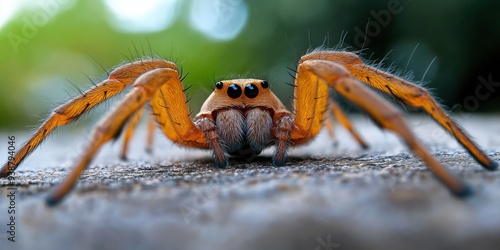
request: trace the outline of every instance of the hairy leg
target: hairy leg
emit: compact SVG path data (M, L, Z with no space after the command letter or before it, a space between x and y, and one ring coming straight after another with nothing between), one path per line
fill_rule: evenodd
M228 158L225 152L224 147L219 139L219 135L218 135L216 123L212 117L207 116L203 116L198 118L196 122L197 126L199 126L201 130L204 134L206 138L206 140L209 144L210 148L213 150L215 163L219 167L224 167L228 166L229 162Z
M371 86L396 98L413 107L418 107L423 109L439 124L457 139L462 146L485 168L489 170L497 170L498 164L487 156L465 132L460 126L453 121L425 89L410 82L365 64L361 60L357 55L348 52L330 51L319 51L308 54L302 57L300 62L318 59L332 61L341 64L351 73L353 77Z
M98 124L92 132L89 143L83 153L83 154L71 172L48 198L48 205L56 205L71 189L80 175L86 168L103 144L112 139L120 132L122 128L130 118L136 114L138 110L142 108L146 102L150 100L162 85L171 83L171 79L177 78L177 71L169 68L155 69L140 76L135 82L134 87ZM177 82L173 81L174 85Z
M422 159L436 176L440 180L449 188L451 192L458 196L466 196L470 194L470 189L464 184L448 172L426 149L416 138L408 127L401 114L395 107L357 80L351 77L349 71L341 65L330 61L320 60L309 60L299 64L298 74L309 75L313 75L318 77L340 94L358 106L364 111L381 127L392 131L398 135L412 151Z
M122 91L128 85L134 82L137 77L150 70L156 68L175 68L174 64L170 62L162 60L151 60L126 64L113 70L107 79L81 94L81 95L54 109L48 118L40 126L33 135L16 153L12 162L6 163L0 171L0 177L4 177L10 175L18 166L33 150L37 148L44 139L57 127L68 124L75 120L87 111L93 108L100 103L114 96Z
M284 164L286 159L287 151L292 143L291 136L292 131L294 126L294 121L290 114L285 114L285 113L280 116L282 117L275 121L274 136L276 138L275 147L275 151L273 155L272 161L274 166L280 166Z
M350 133L361 146L362 148L366 149L368 148L368 144L366 143L355 129L354 127L347 117L342 111L340 107L332 100L329 100L329 101L328 105L331 112L336 118Z
M123 138L122 146L122 150L120 156L122 160L126 160L127 158L128 147L133 134L142 116L143 112L143 108L141 108L131 117L126 126L127 127Z
M152 153L153 149L154 134L155 128L155 124L154 115L150 114L151 115L148 115L147 135L146 150L147 153Z

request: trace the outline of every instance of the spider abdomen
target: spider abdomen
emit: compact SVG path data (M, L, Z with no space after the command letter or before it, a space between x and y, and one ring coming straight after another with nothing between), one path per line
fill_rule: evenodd
M217 112L215 118L219 139L226 149L229 154L242 156L249 155L257 155L265 148L271 144L272 136L272 116L268 111L258 108L252 108L248 109L228 109Z

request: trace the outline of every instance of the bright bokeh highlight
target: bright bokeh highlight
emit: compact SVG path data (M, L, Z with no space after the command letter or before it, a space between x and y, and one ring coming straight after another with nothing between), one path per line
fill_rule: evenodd
M230 40L237 36L243 30L248 18L248 8L246 4L243 0L193 0L190 11L190 22L193 28L201 32L205 35L213 39L220 40Z
M108 19L115 28L123 32L132 33L138 33L159 32L171 26L179 15L179 0L150 0L146 1L126 0L104 0L103 2L111 13Z
M21 0L2 0L4 1L0 1L0 31L11 19L21 8L26 2Z

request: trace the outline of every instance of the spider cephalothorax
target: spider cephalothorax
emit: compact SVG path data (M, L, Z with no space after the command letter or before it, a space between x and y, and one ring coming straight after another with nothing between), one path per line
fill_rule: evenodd
M329 109L362 146L367 146L332 99L328 99L330 88L365 111L378 125L399 135L409 148L425 162L430 169L456 196L467 196L470 192L468 187L448 172L426 149L415 137L404 121L398 109L370 89L367 85L393 96L410 106L421 108L458 140L483 167L490 170L497 169L497 163L491 160L442 109L424 88L363 63L357 55L349 52L318 50L305 55L299 61L294 84L294 113L288 111L270 89L267 81L254 79L225 80L216 83L214 91L203 105L199 114L192 121L184 92L184 88L174 63L160 59L141 60L121 66L112 71L107 79L78 97L55 109L29 140L1 170L0 176L7 176L13 172L26 156L34 150L56 127L70 123L98 104L124 90L127 85L133 84L134 88L102 119L93 131L87 148L71 173L48 199L49 204L55 204L68 192L104 143L116 137L126 125L122 155L125 159L127 146L145 104L150 103L152 113L148 128L148 148L150 147L155 121L166 136L175 143L182 146L213 150L216 165L224 167L230 164L226 154L241 155L249 153L257 154L272 144L275 148L272 161L275 166L284 164L288 147L306 143L316 136L323 125Z
M221 166L225 166L229 163L225 156L224 151L232 155L257 155L265 148L271 145L276 138L277 125L280 125L275 120L275 113L286 115L286 111L283 105L270 89L267 81L252 79L241 79L237 80L232 80L220 81L216 83L216 88L203 105L200 112L196 118L195 124L199 124L202 129L209 129L210 125L214 125L215 131L223 147L221 152L218 147L214 147L214 153L217 165ZM276 159L272 162L277 165L281 165L284 161L284 154L278 154L283 157ZM287 121L291 124L291 118Z

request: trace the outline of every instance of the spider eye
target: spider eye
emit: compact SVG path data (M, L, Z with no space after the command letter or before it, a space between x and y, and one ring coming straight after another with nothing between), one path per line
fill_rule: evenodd
M261 82L262 89L263 88L268 88L269 86L268 82L264 80L264 81Z
M222 89L223 87L223 83L220 81L215 84L215 85L217 89Z
M242 92L242 91L241 87L235 84L231 84L228 88L227 92L228 96L234 99L235 99L241 96Z
M259 91L257 87L253 84L247 84L245 88L245 95L249 98L255 98L258 94Z

